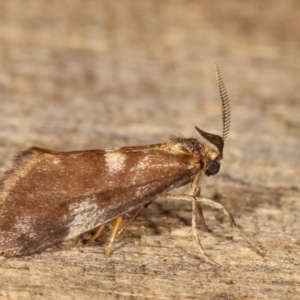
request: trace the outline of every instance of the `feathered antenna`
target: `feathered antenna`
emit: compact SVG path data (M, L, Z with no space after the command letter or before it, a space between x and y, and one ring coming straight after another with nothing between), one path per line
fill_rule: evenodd
M230 126L230 119L231 113L229 99L227 93L221 74L218 66L216 64L216 75L218 86L222 104L222 113L223 133L223 140L224 142L227 137L229 132Z
M224 142L226 138L228 135L230 127L230 114L231 116L229 100L223 80L219 69L217 65L216 66L216 74L219 91L222 105L221 104L222 109L222 113L223 133L221 138L221 136L206 132L202 130L197 127L195 127L202 137L217 147L220 153L220 158L222 158L223 154Z

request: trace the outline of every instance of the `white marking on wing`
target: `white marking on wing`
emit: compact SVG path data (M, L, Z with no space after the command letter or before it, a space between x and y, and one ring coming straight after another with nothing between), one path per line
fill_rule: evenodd
M105 158L106 166L107 166L110 173L115 173L120 171L124 169L125 165L126 155L119 152L109 153L109 152L105 154Z
M101 220L104 215L102 210L99 210L97 205L95 202L95 195L91 198L85 198L82 202L70 204L69 207L71 213L74 217L73 221L69 225L69 232L65 239L65 240L73 238L83 233L96 227L100 223L101 225Z
M13 231L15 231L19 237L22 233L23 234L31 238L35 238L36 236L36 232L33 226L34 225L34 221L32 217L30 216L18 216L15 221L15 223L13 227Z
M54 157L52 163L55 164L59 164L61 162L60 158L56 157Z

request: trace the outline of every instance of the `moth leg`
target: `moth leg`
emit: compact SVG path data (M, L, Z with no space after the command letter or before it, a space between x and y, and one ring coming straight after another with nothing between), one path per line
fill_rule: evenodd
M215 261L209 258L204 250L204 249L201 243L200 238L198 234L199 233L195 233L195 234L197 241L198 246L202 259L207 263L212 265L213 266L218 267L221 265L215 262Z
M104 224L100 226L99 226L97 230L92 236L92 237L85 242L85 244L89 244L96 240L101 234L105 227L105 224Z
M195 199L193 196L192 205L192 217L191 228L187 235L190 236L192 236L196 234L197 226L197 204Z
M115 222L112 234L108 245L105 252L105 256L107 259L110 255L114 241L118 231L119 226L121 225L123 219L122 217L118 217L115 221Z
M197 202L198 200L199 202L216 209L222 210L225 215L228 219L232 228L239 232L239 233L243 238L244 240L248 242L257 253L263 256L265 255L265 252L249 238L244 234L242 230L238 227L233 217L224 206L219 203L209 199L205 198L197 198Z
M121 227L117 233L118 237L133 221L134 221L140 213L145 207L146 206L141 206L143 207L140 207L130 219L125 225Z
M193 210L192 217L192 227L190 233L196 237L197 242L201 258L207 263L213 266L220 266L220 265L210 258L208 256L204 250L203 246L202 246L200 238L196 230L197 218L197 209L196 211L197 205L196 198L190 195L183 195L184 198L181 197L181 195L165 194L162 196L168 199L178 200L182 200L191 201L192 203L192 212Z
M196 197L200 197L201 193L201 185L202 173L198 173L194 179L192 183L190 195ZM207 226L204 217L202 208L200 204L201 203L196 203L197 208L199 217L199 221L201 228L208 232L212 232L211 231ZM195 213L197 212L193 212L193 214ZM196 208L195 209L196 211Z
M197 174L193 181L192 180L191 190L189 194L193 197L192 204L192 217L191 228L188 234L189 235L193 235L196 233L197 219L197 211L196 209L197 205L195 197L199 195L200 195L201 191L201 184L200 186L201 178L202 173L198 173L200 174ZM203 214L202 215L203 217ZM201 216L200 217L201 219Z
M212 232L207 226L205 221L202 208L200 204L195 201L193 201L192 204L192 226L190 230L187 235L189 236L194 234L196 229L196 217L199 221L200 225L204 231L208 232ZM197 211L198 213L198 218L197 215Z
M199 217L199 221L200 225L204 231L208 232L212 232L208 227L205 221L202 208L200 204L201 203L196 203L197 205L198 213Z
M196 197L196 201L205 205L209 206L213 208L222 210L225 215L229 220L231 227L240 233L239 234L244 238L244 240L248 242L256 252L262 256L266 255L265 254L264 250L263 250L258 246L249 238L245 235L237 225L232 216L227 210L224 206L219 203L209 199ZM187 195L179 195L165 194L164 197L175 200L182 200L192 202L194 198L194 197Z

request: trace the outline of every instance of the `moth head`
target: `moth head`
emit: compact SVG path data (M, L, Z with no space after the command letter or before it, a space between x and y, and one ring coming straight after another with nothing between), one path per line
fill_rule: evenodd
M220 161L223 157L224 142L228 135L230 127L230 114L231 116L229 100L225 86L219 69L216 64L216 74L219 92L220 94L222 113L222 123L223 127L222 132L222 137L205 131L196 127L195 127L202 137L216 148L216 150L210 147L206 152L208 155L210 160L208 164L207 168L205 172L207 176L209 176L217 174L220 168Z

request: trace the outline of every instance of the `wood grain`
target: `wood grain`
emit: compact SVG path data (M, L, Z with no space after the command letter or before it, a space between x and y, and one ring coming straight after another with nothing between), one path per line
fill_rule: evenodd
M199 137L193 126L198 126L206 131L221 134L221 115L213 62L218 62L230 98L232 109L232 127L225 145L224 157L219 175L204 180L202 193L207 197L218 200L231 212L242 229L265 248L268 254L264 259L255 254L241 238L232 231L222 213L205 209L204 213L212 233L200 231L203 245L209 255L223 266L216 269L198 259L197 245L194 239L185 235L190 227L191 209L188 203L174 202L158 199L149 206L116 242L111 258L105 260L104 253L111 227L107 229L96 243L85 247L79 238L34 256L10 259L0 258L0 299L300 299L299 246L299 181L300 175L299 158L300 103L298 94L300 73L299 6L298 1L253 1L245 3L236 0L222 1L132 1L49 1L43 0L17 1L1 1L0 8L0 170L2 175L10 167L14 155L32 145L57 150L75 150L167 142L169 134L181 133L186 136Z

